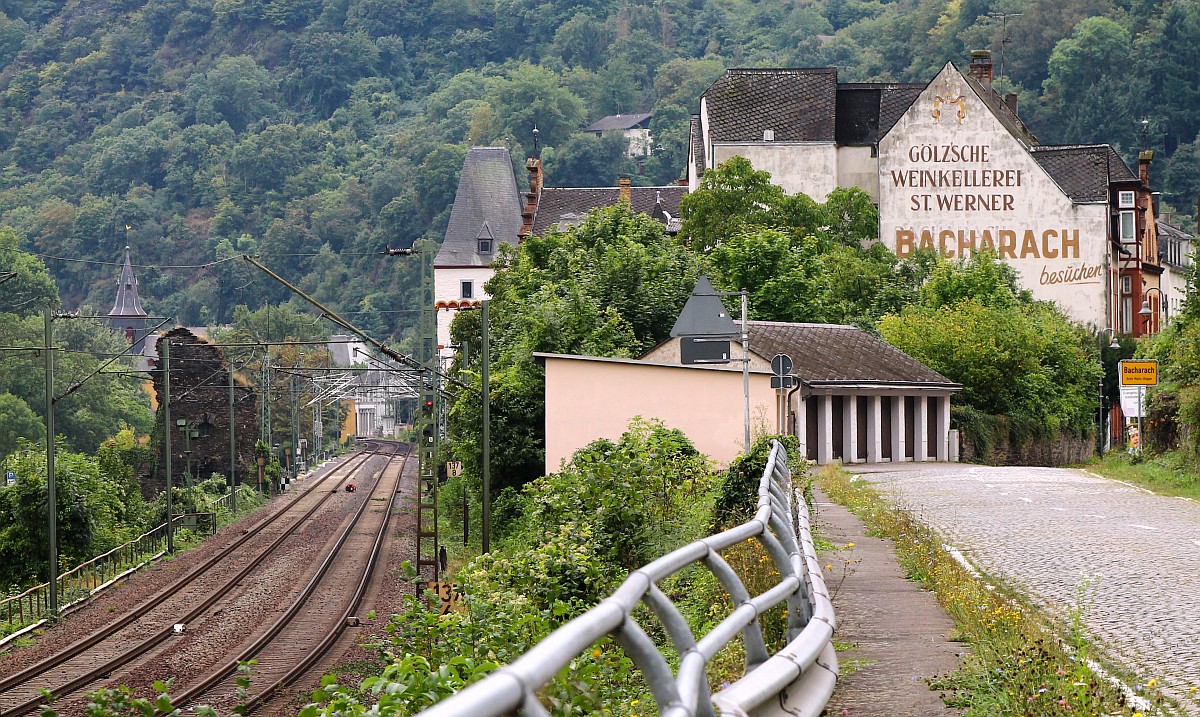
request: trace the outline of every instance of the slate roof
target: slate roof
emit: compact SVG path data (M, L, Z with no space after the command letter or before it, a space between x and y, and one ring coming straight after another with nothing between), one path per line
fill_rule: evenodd
M670 337L687 336L735 336L739 330L707 276L701 276L676 321L670 333Z
M607 116L588 126L582 131L589 132L601 132L614 129L623 130L648 127L652 113L639 113L637 114L620 114Z
M561 229L582 222L590 211L616 205L620 199L619 188L615 187L599 188L543 188L533 223L532 235L540 236L551 229ZM660 187L630 187L630 203L633 211L655 216L658 205L672 218L678 218L680 201L687 192L687 188L679 186L664 186Z
M729 69L703 94L708 110L710 138L716 142L763 142L765 130L772 130L775 142L795 142L800 141L831 142L835 141L835 122L837 86L836 68L814 68L810 69Z
M130 257L130 247L126 246L124 260L118 281L118 286L114 306L108 316L113 317L144 317L148 315L141 306L137 288L137 281L132 268Z
M433 264L440 268L489 266L496 253L482 255L478 253L478 237L491 235L497 244L515 245L522 222L521 207L509 151L503 147L472 147L465 158L445 237Z
M926 86L921 84L866 83L842 83L837 86L835 137L840 146L866 146L873 145L890 130Z
M1109 182L1137 182L1138 178L1108 144L1093 145L1032 146L1029 150L1033 158L1051 177L1067 196L1077 203L1108 202Z
M760 356L768 359L779 353L788 354L793 360L793 372L807 385L859 383L913 385L956 389L960 386L887 343L855 327L846 325L750 321L750 349Z
M691 114L689 133L691 148L691 160L693 164L696 177L702 178L706 167L706 159L704 151L704 144L701 130L702 126L699 114Z

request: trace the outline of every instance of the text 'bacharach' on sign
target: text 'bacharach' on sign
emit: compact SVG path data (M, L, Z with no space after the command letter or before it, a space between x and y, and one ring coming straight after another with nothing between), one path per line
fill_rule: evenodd
M1158 362L1154 360L1121 360L1120 365L1120 372L1119 377L1121 386L1155 386L1158 382Z

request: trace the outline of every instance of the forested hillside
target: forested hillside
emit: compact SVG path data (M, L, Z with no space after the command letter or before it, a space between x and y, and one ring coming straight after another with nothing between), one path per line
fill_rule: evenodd
M59 284L65 306L109 304L117 267L121 246L133 246L144 301L151 314L178 315L185 323L228 322L236 305L283 301L288 294L236 261L187 269L242 252L263 252L268 263L378 336L399 333L415 319L415 263L376 254L386 245L404 246L423 236L440 239L465 151L469 145L507 145L518 162L532 149L532 127L538 125L549 185L611 184L619 172L632 172L642 184L671 182L683 171L688 113L696 111L700 92L727 66L837 66L844 80L927 81L947 59L965 66L970 49L993 48L1000 90L1019 93L1022 115L1044 142L1113 142L1127 158L1144 145L1159 150L1153 173L1167 200L1189 214L1200 186L1200 3L1185 0L568 0L6 0L0 7L0 223L16 227L25 249L42 254ZM622 160L621 140L583 135L577 130L608 113L654 111L655 157L639 169Z

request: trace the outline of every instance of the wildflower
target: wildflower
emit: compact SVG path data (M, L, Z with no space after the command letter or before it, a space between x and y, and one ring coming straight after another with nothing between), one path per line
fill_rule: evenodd
M602 653L601 648L597 648L593 650L592 655L594 657L600 657Z
M1147 682L1146 686L1150 688L1156 687L1157 681L1154 677Z
M850 542L846 544L846 548L851 548L855 547L855 543L854 542Z

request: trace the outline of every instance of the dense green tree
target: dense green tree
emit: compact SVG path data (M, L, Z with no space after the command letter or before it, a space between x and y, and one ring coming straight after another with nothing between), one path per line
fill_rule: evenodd
M0 461L18 449L19 439L33 441L45 439L45 423L23 399L11 394L0 394Z
M1115 21L1102 17L1092 17L1080 22L1069 37L1059 41L1049 59L1048 76L1044 84L1044 111L1048 126L1053 128L1052 138L1065 142L1108 142L1128 147L1136 145L1135 119L1132 114L1131 97L1127 90L1127 73L1123 70L1132 64L1131 33Z
M269 72L258 65L254 58L247 56L221 58L212 69L206 73L194 75L188 82L188 94L194 106L196 121L206 124L215 125L225 121L236 132L240 132L253 122L268 121L279 111L276 102L277 89L275 81Z
M560 147L548 149L542 156L547 177L553 177L554 185L560 187L594 187L615 185L619 174L633 172L634 168L627 156L627 143L621 131L610 131L599 137L589 133L576 134Z
M592 213L583 223L564 232L553 231L543 237L530 237L514 252L501 254L499 270L486 286L491 298L493 446L505 456L494 458L493 480L497 486L520 486L543 473L544 433L543 372L533 361L533 352L577 353L608 356L636 356L665 339L700 274L700 260L675 238L665 235L662 223L620 205ZM468 377L474 390L461 392L452 412L452 429L458 454L472 474L478 476L479 374ZM452 324L452 342L467 345L470 356L480 356L478 313L461 311Z
M1052 305L1032 301L1015 288L1011 269L985 252L966 260L940 261L920 291L920 301L882 319L878 327L884 339L963 386L962 401L977 412L1003 416L1023 427L1026 436L1054 437L1065 431L1089 433L1094 429L1096 402L1095 389L1103 370L1096 360L1094 339L1081 328L1073 325Z
M58 291L44 263L19 248L19 237L11 227L0 227L0 283L0 313L8 313L23 316L35 315L46 309L56 308L58 304Z

